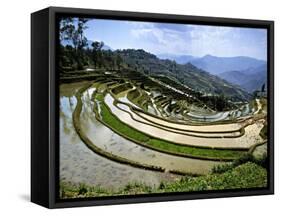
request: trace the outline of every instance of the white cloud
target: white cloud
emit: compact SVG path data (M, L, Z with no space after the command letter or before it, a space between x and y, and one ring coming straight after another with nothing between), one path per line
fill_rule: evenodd
M186 28L181 28L181 31L176 30L179 28L171 28L171 26L168 26L164 24L160 26L159 24L155 25L150 25L152 24L147 25L139 24L138 25L134 24L135 28L131 29L131 35L137 39L148 43L152 43L152 47L155 48L154 53L158 54L161 53L174 53L183 54L187 52L188 51L186 47L186 40L184 40L186 32L187 31L182 31Z
M231 56L246 55L254 57L263 56L266 49L263 47L266 46L266 39L261 39L257 36L258 34L265 35L264 32L262 33L257 29L251 29L232 27L214 26L192 25L165 24L141 23L133 22L131 31L131 35L143 45L147 50L156 54L166 53L175 54L185 54L197 56L202 56L208 54L220 56Z

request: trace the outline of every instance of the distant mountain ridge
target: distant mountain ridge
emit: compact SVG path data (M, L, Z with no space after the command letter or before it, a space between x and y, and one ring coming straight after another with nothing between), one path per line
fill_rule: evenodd
M164 60L167 59L176 61L179 64L183 64L190 63L199 68L206 71L216 75L218 75L224 72L233 71L237 71L248 70L249 74L251 72L250 68L254 69L267 63L263 60L259 60L251 57L244 56L228 57L219 57L211 55L206 55L202 57L197 57L190 55L185 55L163 54L158 54L157 57Z
M158 58L163 60L167 59L176 61L179 64L185 64L191 61L192 60L193 60L199 57L197 57L190 55L181 55L165 54L158 54L157 56Z
M166 54L159 57L164 57L168 59L173 60L182 65L186 60L186 63L190 63L201 69L210 73L216 75L225 80L229 82L239 86L243 89L250 93L256 90L259 90L263 84L267 82L267 72L266 61L260 60L254 58L242 56L232 57L218 57L210 55L206 55L200 58L188 55L184 56L178 56Z
M266 61L260 60L253 58L244 56L230 57L218 57L210 55L206 55L203 57L194 59L189 62L191 63L197 67L204 70L216 75L228 71L238 71L245 70L251 68L255 68L262 65L266 63Z
M245 70L237 71L229 71L219 74L220 77L230 82L238 85L242 88L249 92L252 92L256 90L260 90L262 86L262 85L267 83L267 64L262 64L261 66L249 68Z

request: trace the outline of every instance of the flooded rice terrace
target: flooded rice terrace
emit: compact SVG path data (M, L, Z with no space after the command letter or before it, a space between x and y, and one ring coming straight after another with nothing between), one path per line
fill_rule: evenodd
M157 185L162 181L177 179L179 177L173 174L156 172L145 170L117 163L98 155L88 148L79 137L75 130L73 125L72 114L75 108L77 102L74 95L81 86L85 85L86 82L78 82L80 83L64 84L60 85L60 180L76 184L83 183L90 184L94 186L101 186L114 189L124 186L131 182L142 182L152 186ZM109 145L112 150L114 145L115 145L114 149L118 148L120 152L124 151L124 153L131 151L125 148L126 143L119 142L118 137L114 137L113 132L112 132L100 123L95 120L94 114L91 110L92 104L89 97L90 89L83 98L85 107L84 111L88 110L90 112L82 112L83 120L87 121L91 124L85 126L93 139L96 139L98 145ZM97 141L103 141L100 143Z
M215 166L221 165L227 162L219 159L210 159L204 156L189 156L180 156L181 152L177 154L163 151L153 147L148 147L139 142L134 142L129 138L120 134L106 124L103 120L101 111L106 107L113 118L117 118L121 123L134 130L135 129L142 132L145 136L160 137L160 145L162 138L170 142L169 145L174 145L182 147L186 144L191 146L191 154L193 154L192 146L209 145L211 148L220 146L226 148L244 147L248 148L256 142L261 140L254 140L257 136L252 134L256 130L260 130L263 124L245 125L236 123L225 125L224 124L195 126L186 124L179 124L159 118L155 115L160 112L154 102L150 105L155 111L154 115L147 114L139 111L140 107L127 98L129 92L135 90L136 87L118 92L115 96L107 88L108 87L105 83L85 82L67 83L60 85L60 181L75 184L79 184L84 183L88 185L113 189L117 189L131 183L143 183L150 186L154 186L158 187L161 182L166 181L173 181L182 177L181 173L187 173L199 175L204 175L209 173ZM101 151L107 153L103 154L98 154L86 145L77 132L77 128L74 127L73 114L78 106L77 94L82 103L81 110L79 114L79 130L83 131L83 135ZM214 114L208 118L212 119L216 118L220 121L223 116L227 116L229 112ZM158 167L161 171L145 169L141 167L132 166L132 164L140 164L147 167ZM103 92L104 98L103 102L98 101L95 97ZM189 112L192 118L202 118L195 113ZM122 161L129 161L127 165L115 159L120 157ZM241 128L245 126L244 134L241 134ZM112 86L118 88L118 84L111 83ZM246 112L249 112L249 107L245 106ZM78 93L83 87L85 90L79 94ZM229 138L223 138L226 134ZM180 144L173 144L174 141ZM104 155L111 155L111 158ZM138 109L133 112L133 108Z

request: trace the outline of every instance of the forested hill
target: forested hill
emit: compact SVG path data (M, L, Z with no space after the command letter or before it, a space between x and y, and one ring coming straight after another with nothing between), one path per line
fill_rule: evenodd
M248 93L237 86L233 85L222 79L205 71L200 69L189 63L184 65L178 64L174 61L168 60L159 60L156 56L141 49L137 50L133 49L117 50L116 52L120 55L124 62L128 67L142 72L148 75L163 75L171 77L177 80L181 83L186 85L197 91L204 93L202 94L223 95L230 98L235 101L248 100L250 96Z

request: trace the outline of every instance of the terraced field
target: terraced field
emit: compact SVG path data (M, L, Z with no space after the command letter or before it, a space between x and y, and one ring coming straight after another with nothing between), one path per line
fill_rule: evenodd
M266 102L258 99L248 103L233 104L232 109L223 111L217 111L210 107L199 97L199 93L189 87L160 76L147 76L130 71L109 71L97 71L89 76L82 72L78 75L73 74L61 78L60 94L60 177L63 182L82 183L110 188L115 188L133 182L140 182L151 186L158 185L162 182L169 182L179 179L182 175L189 176L200 176L209 174L214 167L226 165L249 154L261 154L266 151L266 138L259 135L266 122Z

